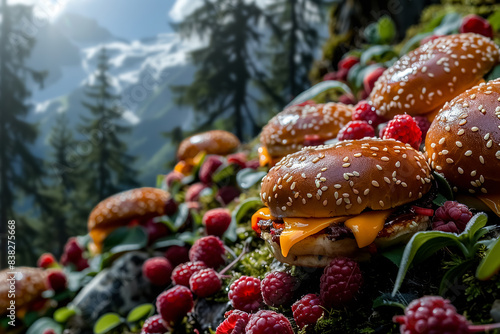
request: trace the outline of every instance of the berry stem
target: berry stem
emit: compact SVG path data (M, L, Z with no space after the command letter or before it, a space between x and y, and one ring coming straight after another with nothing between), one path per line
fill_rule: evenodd
M238 263L241 258L247 253L249 249L249 245L251 240L251 238L250 238L246 240L243 248L242 251L239 256L235 258L232 262L219 272L219 275L222 275L230 269L237 263Z
M472 325L468 326L469 330L471 333L482 332L488 331L494 329L499 329L500 327L500 323L493 323L495 324L477 325Z

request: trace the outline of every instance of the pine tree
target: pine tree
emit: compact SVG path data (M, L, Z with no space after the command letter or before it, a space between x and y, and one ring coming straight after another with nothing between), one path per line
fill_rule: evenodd
M86 142L89 147L89 153L82 157L81 170L87 178L87 199L91 199L96 202L125 189L138 186L136 179L136 172L133 167L135 158L127 153L127 144L120 136L131 131L130 126L125 125L122 116L123 111L119 107L117 103L119 97L113 94L111 82L108 73L109 69L108 56L104 48L99 54L97 70L95 76L95 83L87 87L86 96L89 101L83 103L84 107L90 111L91 117L82 116L83 125L79 127L80 132L87 138Z
M242 139L256 135L260 129L259 114L255 114L251 105L253 98L249 93L250 80L260 75L258 67L252 58L253 51L260 43L261 37L257 29L263 14L260 8L253 2L242 0L205 0L203 5L198 8L176 27L183 34L187 36L198 35L209 40L207 46L191 52L192 63L199 65L193 82L190 86L172 87L177 96L176 102L182 105L190 105L198 112L201 120L197 125L199 129L203 129L218 119L228 119L227 130L234 131L237 136Z
M30 196L37 193L43 173L39 159L31 153L29 145L35 141L38 135L36 126L25 121L24 119L30 111L30 105L25 101L31 95L26 83L31 79L41 84L45 73L34 71L24 65L33 47L35 40L23 31L22 17L31 17L31 8L24 6L7 6L7 0L1 0L0 55L0 238L1 242L0 255L0 267L6 267L7 241L7 221L16 219L17 241L17 262L28 262L32 229L19 215L15 215L14 208L16 201L21 196ZM19 252L23 242L27 242L25 249L28 255Z

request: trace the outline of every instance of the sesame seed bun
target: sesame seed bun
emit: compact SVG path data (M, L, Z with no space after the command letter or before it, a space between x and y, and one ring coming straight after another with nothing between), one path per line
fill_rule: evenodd
M471 194L484 195L500 195L500 176L498 169L500 158L500 82L499 79L483 83L468 90L456 97L444 106L431 125L426 138L426 149L430 166L444 176L453 186L455 191L463 191Z
M125 226L134 219L144 220L165 214L166 207L171 197L169 193L163 190L156 188L145 187L130 190L119 193L101 201L91 212L88 221L88 227L89 233L93 240L96 248L95 251L99 252L102 247L102 243L109 234L118 227Z
M19 267L14 270L17 273L15 283L15 306L18 311L23 308L28 306L32 302L40 298L43 292L48 289L47 282L47 273L41 268ZM8 298L10 287L10 281L9 280L12 276L11 271L13 270L5 269L0 272L0 314L7 313L7 309L10 305L10 298Z
M262 179L261 198L274 217L311 217L320 218L359 214L366 209L383 210L393 208L417 200L430 190L432 177L430 168L422 153L399 141L373 138L367 138L360 140L342 141L337 144L305 148L284 158Z
M260 138L261 143L266 147L267 151L273 160L281 158L286 155L297 151L304 147L304 142L307 135L316 135L320 141L324 141L335 138L341 128L351 120L353 107L338 103L330 102L332 103L289 107L273 117L263 129Z
M500 61L500 52L498 46L488 38L477 34L468 33L440 37L421 46L402 57L378 79L370 95L370 99L379 114L389 120L398 114L407 113L411 115L417 115L426 114L442 106L446 101L478 83L485 74L496 64Z
M229 132L221 130L214 130L194 135L183 140L180 144L177 153L178 160L189 160L194 158L199 153L203 151L208 154L226 155L231 153L240 145L240 141L236 136Z

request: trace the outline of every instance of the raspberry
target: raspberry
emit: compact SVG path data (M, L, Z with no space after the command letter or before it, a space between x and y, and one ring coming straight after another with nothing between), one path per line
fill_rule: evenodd
M201 261L194 262L188 262L180 265L175 268L172 273L172 281L177 285L181 285L189 287L189 281L191 276L195 273L203 269L205 269L208 267Z
M204 184L202 183L195 183L188 188L185 195L185 201L188 202L192 202L192 201L196 202L199 200L201 192L208 187Z
M181 173L177 171L172 171L165 176L165 183L170 189L174 183L181 182L184 177L185 176Z
M206 231L208 235L212 235L220 237L227 229L231 222L231 215L228 209L217 208L207 211L203 217L203 224L205 225Z
M46 269L51 267L56 264L56 261L54 257L51 253L43 253L39 258L37 262L37 265L38 267Z
M245 168L246 166L247 158L245 154L246 153L240 152L238 153L232 154L228 156L227 157L227 162L231 164L234 164L240 167L241 168Z
M427 118L422 116L414 116L413 118L422 133L421 138L422 141L424 141L427 133L429 129L431 124Z
M167 260L171 263L172 267L177 267L179 264L184 263L189 261L189 249L186 247L174 245L175 246L170 246L167 250L164 255Z
M246 326L245 331L246 334L274 334L278 333L283 334L293 334L293 330L289 321L284 315L271 311L267 310L262 310L252 315L249 321Z
M281 305L289 305L292 301L293 296L295 291L298 287L298 283L296 278L287 273L283 272L271 272L265 276L261 283L262 296L264 301L267 305L277 307Z
M228 204L240 195L240 193L239 189L233 186L224 186L219 189L216 194L216 199L220 204L224 206Z
M361 139L365 137L373 137L375 134L374 128L365 121L350 121L339 131L338 136L338 140L342 140Z
M394 321L401 324L400 330L402 334L411 334L452 333L457 334L466 333L470 333L468 327L468 323L465 317L457 313L455 308L449 301L437 296L425 296L411 302L406 309L404 316L398 316L394 317Z
M56 292L60 292L65 290L67 286L67 279L65 273L60 270L50 270L47 277L48 284L50 288L51 289Z
M83 251L79 245L75 237L69 239L64 248L64 252L67 256L68 261L76 264L82 257Z
M467 224L473 215L466 205L459 203L455 201L447 201L435 211L435 215L433 221L433 229L445 232L458 233L464 231Z
M200 168L199 175L200 180L205 184L210 185L212 182L212 176L214 173L223 163L220 157L215 155L212 155L207 157Z
M354 111L352 115L352 120L366 121L369 124L375 129L379 124L383 123L383 119L376 113L376 109L367 101L360 101L355 107Z
M141 333L142 334L162 334L166 332L167 330L163 324L161 315L155 315L150 317L145 321L145 322L142 328Z
M194 243L190 250L189 255L190 261L194 262L197 261L201 261L205 263L208 267L213 268L217 268L225 263L224 257L225 250L223 242L217 237L213 236L208 236L199 239Z
M338 102L348 105L353 105L357 102L356 101L353 95L349 94L343 94L339 97Z
M190 290L183 286L179 285L161 293L157 298L156 307L166 325L171 327L183 319L193 307L193 296Z
M257 169L260 167L260 163L259 160L251 160L246 163L246 168Z
M347 78L349 70L343 68L339 68L337 72L336 73L336 80L344 82L348 81L347 80Z
M168 216L171 216L177 212L178 206L174 199L173 198L169 198L165 204L164 210L165 210L164 214Z
M76 264L76 269L77 271L81 271L89 267L89 265L88 260L82 257L83 258L80 258Z
M232 306L236 309L251 313L257 311L262 304L261 283L260 279L248 276L242 276L231 284L228 296L231 302Z
M168 227L164 224L160 222L156 222L152 219L149 219L146 223L146 230L148 237L148 243L150 244L159 239L168 235L169 231Z
M339 61L338 66L339 69L344 69L348 70L350 69L356 64L360 61L358 57L351 55L348 56Z
M216 334L245 334L245 328L251 316L247 313L239 310L232 310L225 313L225 320L217 327Z
M383 138L385 139L392 138L411 145L414 148L418 150L422 139L422 133L414 119L410 115L404 114L402 115L397 115L390 121L389 121L384 133Z
M43 334L56 334L56 332L52 329L48 329L44 330Z
M356 297L362 283L362 275L359 266L355 261L345 257L339 257L332 260L329 265L325 268L320 280L320 294L323 304L327 307L338 307L346 304Z
M477 15L473 14L469 14L463 18L462 23L459 29L460 33L476 33L484 36L489 38L493 38L493 30L491 24L485 19Z
M220 278L216 271L210 268L208 269L203 269L193 274L189 280L190 288L198 297L205 298L215 294L221 289L222 283Z
M324 310L322 307L321 301L318 295L314 294L307 294L293 304L292 307L293 316L298 327L301 329L308 325L314 325L318 320L324 314Z
M338 79L337 78L337 73L335 72L330 72L326 73L323 77L323 81L334 80Z
M168 260L162 257L156 257L146 260L143 265L142 270L143 276L147 278L153 285L160 286L166 286L171 282L172 266Z
M366 75L363 81L364 89L366 93L370 93L372 91L375 84L378 79L383 73L386 69L387 68L381 67L377 67L377 68L373 70L373 71Z

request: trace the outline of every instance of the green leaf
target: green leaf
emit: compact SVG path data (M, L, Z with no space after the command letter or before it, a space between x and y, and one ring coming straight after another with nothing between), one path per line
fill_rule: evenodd
M240 204L232 213L232 220L229 226L224 235L227 239L233 242L237 241L236 227L247 214L251 210L257 210L263 206L261 199L257 197L253 197L247 199Z
M446 272L441 281L439 289L439 293L442 297L448 292L446 291L452 290L453 292L453 288L456 284L458 279L463 276L472 265L473 265L474 261L473 259L468 259L461 263L452 267Z
M458 33L459 28L462 22L462 17L460 14L456 13L449 13L445 15L441 21L440 25L434 29L433 34L436 35L447 35L455 33Z
M383 306L387 306L398 307L404 310L407 305L413 300L417 298L417 296L410 294L402 294L398 293L396 296L392 296L392 295L388 293L384 293L384 294L376 298L373 302L373 308L377 308Z
M385 257L391 261L399 267L400 266L403 255L405 249L405 245L397 245L384 250L384 251L380 254Z
M52 329L54 330L56 334L61 334L63 331L63 327L52 319L47 317L43 317L34 322L28 329L25 334L40 334L44 332L44 331L48 329Z
M330 80L326 80L328 81L323 81L313 86L300 94L286 106L289 107L294 105L299 104L308 100L314 100L317 96L330 90L339 89L343 91L348 94L353 95L349 87L344 83L338 81Z
M104 334L108 332L113 329L117 328L123 324L123 320L118 314L114 313L107 313L100 317L97 321L94 326L94 334Z
M109 251L110 253L114 254L127 251L136 250L143 248L147 245L147 235L143 227L139 226L128 228L130 227L121 227L115 230L104 240L103 245L103 251L105 252Z
M443 194L439 193L438 193L436 197L435 197L432 202L436 205L439 206L445 205L444 204L447 200L447 199Z
M496 31L500 30L500 9L498 9L490 15L487 19L491 25L494 31Z
M361 56L360 61L360 65L367 65L372 60L379 62L385 61L397 56L392 46L384 45L374 45L365 50Z
M467 224L463 232L459 234L459 239L462 243L472 245L477 241L476 233L481 233L480 230L486 225L487 221L487 215L484 213L478 213L471 218Z
M391 43L393 40L396 34L396 27L392 19L388 16L384 15L379 19L377 24L378 34L380 37L380 42L386 44Z
M60 323L64 323L68 321L69 317L70 318L77 313L76 312L75 309L68 307L61 307L55 311L53 316L54 320Z
M492 247L486 252L485 256L480 263L477 269L476 273L476 277L480 280L487 280L491 279L494 275L498 273L500 269L500 238L497 238Z
M174 230L171 232L177 232L179 228L183 226L186 222L188 218L189 214L189 208L187 204L188 203L183 203L181 204L180 204L176 213L174 217Z
M436 180L439 193L443 195L447 200L453 200L454 196L452 189L450 185L446 179L441 174L434 172L433 173L434 179Z
M172 235L156 240L151 246L151 248L155 249L159 249L168 247L173 246L184 246L185 244L183 241L178 239L176 235Z
M151 304L143 304L138 306L131 310L127 316L127 322L131 322L130 323L139 321L140 320L144 319L150 316L154 313L154 306Z
M363 31L363 34L365 38L369 44L376 44L380 43L381 38L380 37L377 22L370 23L372 24L367 25Z
M500 78L500 65L497 65L491 70L487 76L486 81L494 80L495 79Z
M215 172L212 176L212 181L215 183L219 183L222 181L235 175L236 170L236 166L233 164L230 164L226 165L221 165Z
M407 41L403 46L400 51L400 56L406 55L408 53L414 49L420 46L420 42L425 38L429 36L434 35L430 32L426 33L421 33L414 36Z
M394 296L399 289L410 266L414 259L417 261L422 261L432 255L432 254L445 247L455 245L461 245L457 235L450 233L438 231L426 231L415 233L406 246L403 255L392 294Z
M246 190L250 188L254 185L261 181L263 177L267 174L265 171L261 171L255 170L251 168L246 168L239 171L236 176L236 180L239 187Z
M162 174L158 174L156 180L156 188L158 188L166 190L165 187L166 189L165 179L166 175Z

